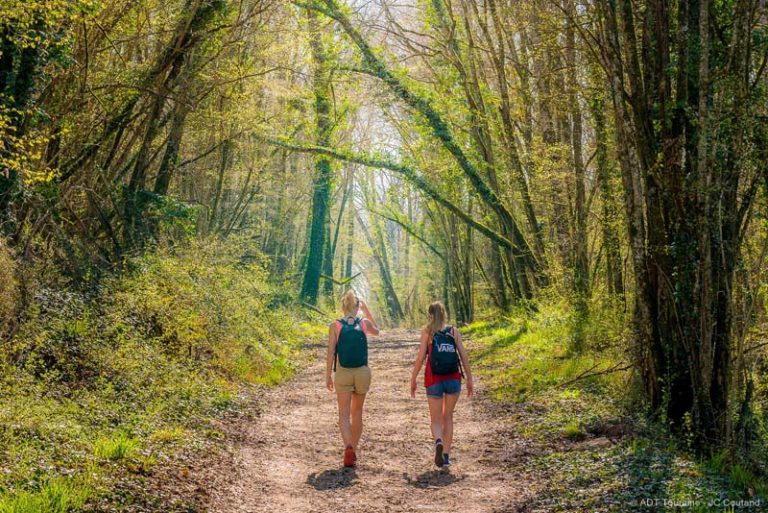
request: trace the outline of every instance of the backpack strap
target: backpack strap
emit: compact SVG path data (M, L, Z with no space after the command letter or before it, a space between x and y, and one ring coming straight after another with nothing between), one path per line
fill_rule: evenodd
M457 353L457 356L459 371L462 377L462 378L466 378L464 373L460 354L458 350L458 346L456 342L457 338L457 332L455 326L448 326L447 329L450 329L450 334L454 341L454 345Z
M333 372L336 372L338 355L338 345L341 333L344 323L344 319L339 319L336 321L337 325L337 341L334 350L333 368Z

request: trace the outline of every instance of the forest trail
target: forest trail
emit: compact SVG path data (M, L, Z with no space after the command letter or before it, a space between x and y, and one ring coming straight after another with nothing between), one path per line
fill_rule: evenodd
M415 400L408 395L409 374L418 345L418 332L411 330L392 330L370 340L370 362L373 372L373 383L367 399L358 467L354 470L341 468L342 444L338 430L335 396L324 387L323 347L315 348L317 358L287 383L266 393L262 413L243 425L243 438L229 482L210 493L210 511L220 513L251 512L317 513L332 512L416 512L420 511L503 512L517 511L532 498L532 483L499 465L512 450L501 419L482 392L482 383L476 383L479 395L469 400L463 392L457 408L455 441L451 456L455 461L450 471L437 470L432 460L432 446L424 388L420 386Z

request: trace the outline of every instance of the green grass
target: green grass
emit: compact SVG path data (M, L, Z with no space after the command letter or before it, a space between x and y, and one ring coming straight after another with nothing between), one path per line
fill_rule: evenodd
M131 437L123 432L119 432L115 437L100 439L95 442L94 453L97 458L115 461L123 460L134 455L140 444L138 439Z
M565 438L572 440L579 440L585 437L586 435L579 421L574 419L566 423L562 430L562 433Z
M0 495L0 513L65 513L79 510L84 506L87 500L91 497L92 491L89 487L73 479L61 478L48 478L43 481L36 490L27 490L11 495Z
M151 442L155 442L163 444L171 444L183 441L183 440L189 436L189 432L184 428L180 426L170 426L168 427L160 428L147 437Z

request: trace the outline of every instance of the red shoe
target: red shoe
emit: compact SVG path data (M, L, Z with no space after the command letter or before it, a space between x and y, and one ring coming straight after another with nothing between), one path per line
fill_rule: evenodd
M344 467L355 467L357 457L352 447L348 446L344 452Z

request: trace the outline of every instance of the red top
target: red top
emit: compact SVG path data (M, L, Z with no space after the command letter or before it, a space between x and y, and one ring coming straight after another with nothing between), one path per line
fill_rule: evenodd
M460 372L442 375L433 375L432 372L430 362L430 356L432 348L431 340L427 348L427 356L425 373L424 375L425 387L429 387L436 384L446 381L455 380L461 380L462 376ZM455 339L457 338L456 328L452 326L451 332Z

